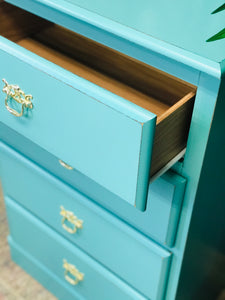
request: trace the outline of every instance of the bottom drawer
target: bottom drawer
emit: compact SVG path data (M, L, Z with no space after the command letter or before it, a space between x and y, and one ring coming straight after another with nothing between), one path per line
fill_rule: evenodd
M17 204L12 200L6 197L6 204L10 230L10 236L9 240L11 247L12 256L16 262L26 269L59 298L67 300L79 299L102 300L110 300L121 299L125 300L138 299L146 299L122 281L69 242Z

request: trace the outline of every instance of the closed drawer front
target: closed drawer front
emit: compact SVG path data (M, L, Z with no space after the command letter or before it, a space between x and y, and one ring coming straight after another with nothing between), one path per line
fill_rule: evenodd
M160 299L163 293L166 279L168 273L170 258L171 254L142 235L88 200L80 194L76 192L36 166L12 150L2 144L0 149L2 181L4 194L11 197L31 211L41 219L88 253L146 296L152 299Z
M171 171L169 171L149 185L149 190L147 206L144 212L136 209L126 202L114 197L104 189L98 186L89 179L83 176L74 170L73 171L65 169L59 164L58 159L31 142L17 134L5 126L0 125L0 139L4 138L8 144L17 149L33 161L42 166L56 176L66 182L80 192L109 210L140 231L163 244L173 246L176 235L176 230L177 226L186 183L185 179ZM6 175L7 174L18 172L28 178L34 178L33 183L32 190L36 189L36 182L44 181L42 175L44 172L39 172L37 167L29 161L2 143L0 145L0 158L2 173L2 178L4 182L5 192L10 193L18 189L22 190L22 185L27 194L30 190L26 190L26 184L21 177L21 181L8 181ZM44 185L51 185L51 180L47 179L48 183L44 183ZM58 186L58 183L52 183L54 186ZM30 199L33 194L27 197ZM49 175L47 178L51 178ZM75 195L73 198L77 198Z
M0 77L6 79L1 95L0 110L0 117L1 121L28 138L111 192L140 209L144 211L146 202L151 155L152 156L151 173L154 174L185 147L193 103L194 89L186 84L163 73L141 64L88 41L50 23L43 22L40 18L34 22L31 14L21 11L15 15L14 7L2 2L0 7L1 21L1 34L16 42L16 44L2 37L0 41L0 62L1 66ZM32 23L31 32L25 27L24 23ZM15 114L22 112L22 106L25 107L22 117L16 117ZM146 86L143 90L137 90L136 81L138 86ZM130 71L131 75L122 73L122 69ZM117 69L123 60L125 67ZM7 24L15 24L15 28L9 28ZM136 73L140 74L139 79L134 78ZM97 53L96 57L90 56L90 53ZM129 82L120 82L126 77ZM33 99L24 96L32 94ZM24 48L31 50L40 56L34 54ZM5 22L13 18L14 22ZM17 21L15 16L21 16ZM139 71L133 73L134 68ZM73 49L74 45L79 48ZM147 76L142 78L143 73ZM65 54L66 48L69 52Z
M12 246L16 246L26 253L30 256L51 273L55 277L64 283L65 288L69 289L72 299L121 299L146 299L118 278L73 245L65 239L60 236L47 226L11 200L7 198L6 201L7 212L10 228L10 238ZM51 281L47 283L51 287Z

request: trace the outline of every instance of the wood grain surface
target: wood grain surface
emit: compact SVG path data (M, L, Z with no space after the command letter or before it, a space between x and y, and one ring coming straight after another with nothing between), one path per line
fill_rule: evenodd
M9 247L7 242L8 230L7 222L2 192L0 186L0 300L29 300L33 299L38 300L56 300L56 298L45 289L35 280L26 273L18 266L11 260Z
M183 81L143 63L98 43L55 24L50 24L35 34L26 37L17 42L21 46L35 53L83 78L112 92L154 113L159 117L164 114L187 94L196 91L194 87Z
M29 34L34 33L44 28L48 23L48 22L34 15L14 6L2 1L0 1L0 35L2 35L7 38L15 42L28 35Z

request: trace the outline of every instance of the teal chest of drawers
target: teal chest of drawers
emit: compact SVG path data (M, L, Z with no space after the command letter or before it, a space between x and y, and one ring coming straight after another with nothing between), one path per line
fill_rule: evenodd
M224 67L225 38L224 31L225 7L218 2L180 1L169 3L165 1L119 2L68 0L51 1L47 0L0 1L0 78L2 82L0 96L0 172L7 212L10 234L8 239L13 260L39 281L59 299L66 300L81 299L100 300L129 299L172 300L221 299L225 289L225 238L225 179L224 98L225 94Z

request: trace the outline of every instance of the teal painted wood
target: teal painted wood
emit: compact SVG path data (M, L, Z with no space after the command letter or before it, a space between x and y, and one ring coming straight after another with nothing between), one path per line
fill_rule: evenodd
M48 269L36 259L29 253L25 251L18 245L14 242L9 235L8 242L10 247L11 259L17 264L21 267L29 274L43 285L47 289L52 293L57 296L57 299L62 300L69 300L67 299L76 300L85 300L80 294L76 293L76 289L72 290L68 287L67 283L61 280L52 272Z
M111 21L105 19L98 15L76 7L77 15L73 20L71 11L67 13L57 10L63 1L51 1L51 5L55 6L55 9L49 10L44 7L42 0L36 1L21 0L16 4L23 5L29 3L29 9L39 9L38 13L42 13L47 18L54 17L57 22L65 24L85 35L91 37L112 47L157 67L181 78L198 85L198 89L190 132L188 141L187 150L182 168L179 168L180 173L187 178L188 182L183 204L176 242L172 249L174 258L172 261L172 267L169 278L168 288L166 292L165 298L169 300L174 300L176 297L176 292L180 276L180 272L183 260L187 237L196 195L208 138L218 93L221 72L219 64L209 60L190 52L141 33ZM189 14L185 15L191 19L183 26L176 26L178 30L191 28L194 10ZM223 52L224 46L218 40L212 47L218 48L216 55ZM209 11L209 5L218 8L218 1L211 2L207 1L204 12ZM187 1L183 7L183 2L179 4L179 9L173 11L178 13L175 19L179 16L179 11L187 5ZM194 19L198 18L199 22L204 21L201 15L195 11ZM212 22L219 17L224 21L224 14L212 16ZM160 25L164 25L163 30L167 30L163 20L157 17L156 23L160 21ZM192 34L198 35L194 29L189 36L183 38L192 39ZM195 1L194 5L203 7L204 3ZM214 24L209 27L207 22L207 30L215 29ZM219 31L223 21L217 23ZM200 25L199 33L205 27ZM169 18L174 14L167 13ZM191 1L187 11L191 9ZM155 5L161 4L163 2L157 2ZM165 7L172 4L165 3ZM64 1L68 6L68 1ZM152 17L150 22L154 21ZM208 53L205 47L205 53ZM179 3L175 1L174 4Z
M160 0L156 2L153 0L132 1L132 5L129 0L122 1L122 3L118 0L110 2L108 5L104 5L104 1L100 0L90 1L92 0L67 0L62 2L64 7L70 2L73 6L73 11L78 6L88 10L133 29L169 43L177 46L181 48L219 62L225 58L223 49L225 48L225 41L221 41L221 43L207 44L206 40L219 31L224 28L225 22L225 14L222 13L218 16L212 16L212 12L221 4L221 0L207 1L183 0L182 2L178 0L171 2ZM44 0L42 2L47 5L54 1Z
M205 299L212 300L224 297L225 277L225 211L225 155L225 141L224 137L225 127L224 119L225 105L225 61L222 62L221 67L222 74L213 121L210 128L209 138L202 168L202 173L199 184L196 197L196 201L191 221L185 253L180 276L180 282L178 288L177 299L182 300L197 299ZM204 81L206 86L210 79L205 77L201 79ZM188 280L191 276L192 280ZM214 93L216 91L214 86Z
M129 9L124 10L127 5L127 0L123 4L118 1L114 1L108 5L97 5L101 1L82 1L81 7L64 0L53 1L49 0L19 0L10 0L7 1L30 11L54 22L62 25L99 42L129 55L181 78L196 84L198 79L196 69L215 76L218 72L217 64L206 58L186 50L181 47L173 46L177 43L170 43L163 41L163 39L152 33L147 34L137 28L134 29L122 24L121 20L117 21L105 16L112 10L113 14L117 8L115 17L122 13L123 17L129 16L131 23L134 19L134 24L139 23L136 17L134 18L130 15L139 11L140 20L146 20L146 28L153 30L162 29L161 25L155 27L154 22L158 21L163 24L162 18L149 17L151 13L156 13L153 7L163 9L163 5L147 1L143 5L137 1L132 3L136 8L128 4ZM105 14L102 15L83 8L86 5L95 6L95 10L105 9ZM165 12L169 17L172 15L169 12L173 5L167 7L167 3ZM170 36L166 29L170 30L170 24L173 18L163 29ZM152 5L152 10L148 11L147 18L142 19L146 14L147 10ZM183 27L175 25L176 29L183 29ZM151 28L149 22L154 23ZM180 12L176 9L178 17ZM190 28L185 24L184 28ZM179 5L180 11L183 7ZM176 63L176 68L173 64Z
M152 219L151 220L153 224L154 220L157 225L157 234L159 234L159 231L162 230L162 225L165 221L167 224L167 230L165 236L166 238L164 242L167 245L171 247L174 245L175 240L177 231L177 227L180 215L181 208L183 201L184 191L185 193L186 180L171 171L166 173L158 180L154 182L150 185L149 195L149 199L147 211L148 212L147 217ZM155 207L151 204L151 200L153 197L158 200L152 203L157 204Z
M27 93L33 95L34 108L27 115L20 118L11 115L4 107L5 94L1 91L0 114L1 121L27 137L109 190L118 195L126 201L140 209L144 210L146 201L150 162L155 126L155 115L69 72L2 38L0 38L0 51L1 78L5 78L10 84L17 84ZM7 66L13 65L13 69Z
M200 77L198 89L195 102L192 119L184 162L182 167L181 174L187 178L187 184L183 203L176 242L174 246L171 250L176 258L172 262L170 275L165 298L167 300L175 299L180 278L180 273L183 261L189 228L195 203L195 200L198 187L199 179L201 175L203 162L208 141L208 139L212 124L220 83L220 78L215 78L206 74L202 73ZM202 281L199 286L199 290L202 286ZM210 173L209 176L213 176L215 175ZM210 186L205 187L210 189ZM188 290L187 295L190 294Z
M100 204L143 233L166 245L172 246L176 235L176 230L186 184L186 180L172 171L169 171L149 185L149 189L146 210L143 212L134 208L124 201L122 201L93 182L89 179L75 171L69 171L64 168L58 163L58 159L22 137L0 123L0 138L25 155L49 171L56 176L77 189L81 193ZM36 176L40 177L43 172L38 171L37 167L19 155L14 151L0 143L0 170L2 170L2 179L4 182L5 191L12 195L15 199L17 196L16 192L17 188L13 185L14 181L7 181L7 174L11 173L14 174L18 169L20 173L30 173L27 178ZM56 180L56 185L59 186L61 184ZM18 185L18 183L15 179L15 184ZM21 184L25 184L22 180Z
M161 299L164 289L169 266L170 257L170 253L129 227L118 219L112 216L95 205L78 193L69 188L53 177L17 154L6 146L0 145L0 168L4 194L14 199L56 230L61 234L84 250L135 288L139 290L152 299ZM61 204L67 210L72 211L79 219L83 220L83 229L78 229L76 234L70 234L62 228L60 210ZM163 208L163 200L159 198L159 208Z
M76 298L77 295L81 295L82 298L87 299L112 299L110 300L119 299L146 299L113 274L99 264L90 257L63 238L50 228L8 198L6 198L7 215L8 215L10 230L10 235L14 243L17 245L30 255L36 261L47 269L52 276L58 278L58 280L66 283L69 291L73 297L71 300ZM72 285L65 280L64 275L63 260L65 259L74 266L82 273L84 273L84 280L80 282L75 286ZM54 291L57 295L58 290ZM19 258L15 260L19 262Z

